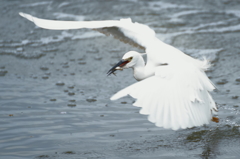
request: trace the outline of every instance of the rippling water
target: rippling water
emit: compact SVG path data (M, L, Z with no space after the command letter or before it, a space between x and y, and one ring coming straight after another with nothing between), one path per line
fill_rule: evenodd
M240 158L240 148L240 70L240 48L239 44L240 30L240 2L233 0L221 0L205 1L201 0L191 1L182 0L178 1L169 0L155 1L126 0L110 1L41 1L37 0L9 1L0 1L1 20L0 27L0 119L0 158L8 159L31 158L107 158L111 159L132 158ZM114 76L107 77L106 73L109 68L120 59L125 52L136 49L97 32L85 30L51 31L38 28L18 15L19 11L28 13L42 18L68 20L100 20L126 18L130 17L135 21L146 24L155 30L160 39L178 48L191 56L199 58L206 56L212 61L213 67L208 71L208 75L219 89L212 94L219 107L220 124L212 123L206 126L184 130L175 131L158 128L148 122L147 117L138 114L138 108L132 106L133 99L127 97L118 101L110 102L109 97L117 91L135 82L131 74L131 70L126 70Z

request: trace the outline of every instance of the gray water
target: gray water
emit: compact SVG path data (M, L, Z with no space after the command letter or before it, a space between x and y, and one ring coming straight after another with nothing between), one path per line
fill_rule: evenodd
M75 0L65 1L15 0L16 1L2 0L0 4L1 19L0 26L0 145L0 159L52 158L63 159L67 158L88 159L125 159L166 158L170 159L177 158L219 158L223 159L232 158L240 158L240 62L240 1L234 0L197 0L193 1L181 0L143 1L137 0L99 1ZM174 131L157 127L148 121L146 116L138 114L139 108L131 106L134 100L128 97L115 101L108 100L113 93L135 82L130 70L119 71L116 76L106 76L106 72L120 59L125 52L137 49L94 31L87 30L52 31L39 28L18 15L20 11L42 18L68 20L101 20L126 18L131 17L133 21L148 25L156 31L158 37L165 42L174 46L192 56L198 58L206 55L212 62L213 66L207 73L218 89L212 93L213 97L218 104L220 122L190 129Z

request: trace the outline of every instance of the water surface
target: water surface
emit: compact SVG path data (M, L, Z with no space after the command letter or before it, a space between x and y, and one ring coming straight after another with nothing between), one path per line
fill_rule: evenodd
M0 48L0 158L7 159L46 158L76 158L106 159L172 158L240 158L240 148L240 86L240 53L239 49L240 25L240 2L227 0L217 1L188 1L184 0L176 1L169 0L155 1L125 0L111 1L60 1L18 0L12 1L2 0L0 4L1 17ZM42 18L68 20L100 20L126 18L130 17L135 21L146 24L155 30L159 38L165 42L174 46L192 56L198 58L206 55L211 60L213 65L207 74L218 88L212 95L218 104L220 122L201 127L175 131L159 128L147 121L147 116L138 114L139 109L131 105L134 100L129 97L112 102L108 99L117 91L135 82L131 74L131 70L118 71L117 76L106 77L106 73L122 56L125 52L137 49L94 31L85 30L52 31L39 28L18 15L19 11L28 13Z

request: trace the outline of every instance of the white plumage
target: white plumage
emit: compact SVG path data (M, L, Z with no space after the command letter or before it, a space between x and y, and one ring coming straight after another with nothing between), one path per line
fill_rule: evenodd
M196 126L201 126L210 122L213 114L217 109L214 101L209 93L215 88L211 81L209 80L204 71L210 67L210 65L206 59L202 61L193 58L185 54L179 50L157 39L154 31L145 25L137 23L132 23L131 19L112 20L104 21L60 21L40 19L24 13L18 13L22 16L33 22L38 26L47 29L59 30L66 29L76 29L87 28L96 30L108 35L111 34L116 38L122 41L146 50L147 56L146 66L141 53L133 51L126 53L118 64L110 70L108 74L114 73L118 69L133 68L134 72L134 77L140 81L120 91L111 97L111 100L115 100L130 94L136 101L133 105L141 108L140 113L142 114L149 115L148 120L156 124L156 126L173 129L173 130L189 128Z

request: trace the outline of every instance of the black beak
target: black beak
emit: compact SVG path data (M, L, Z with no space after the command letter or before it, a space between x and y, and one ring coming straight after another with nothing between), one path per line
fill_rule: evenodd
M117 69L115 68L120 67L122 67L126 65L126 64L130 62L131 61L126 60L122 60L120 61L107 72L107 74L108 76L112 74L114 74L114 73Z

